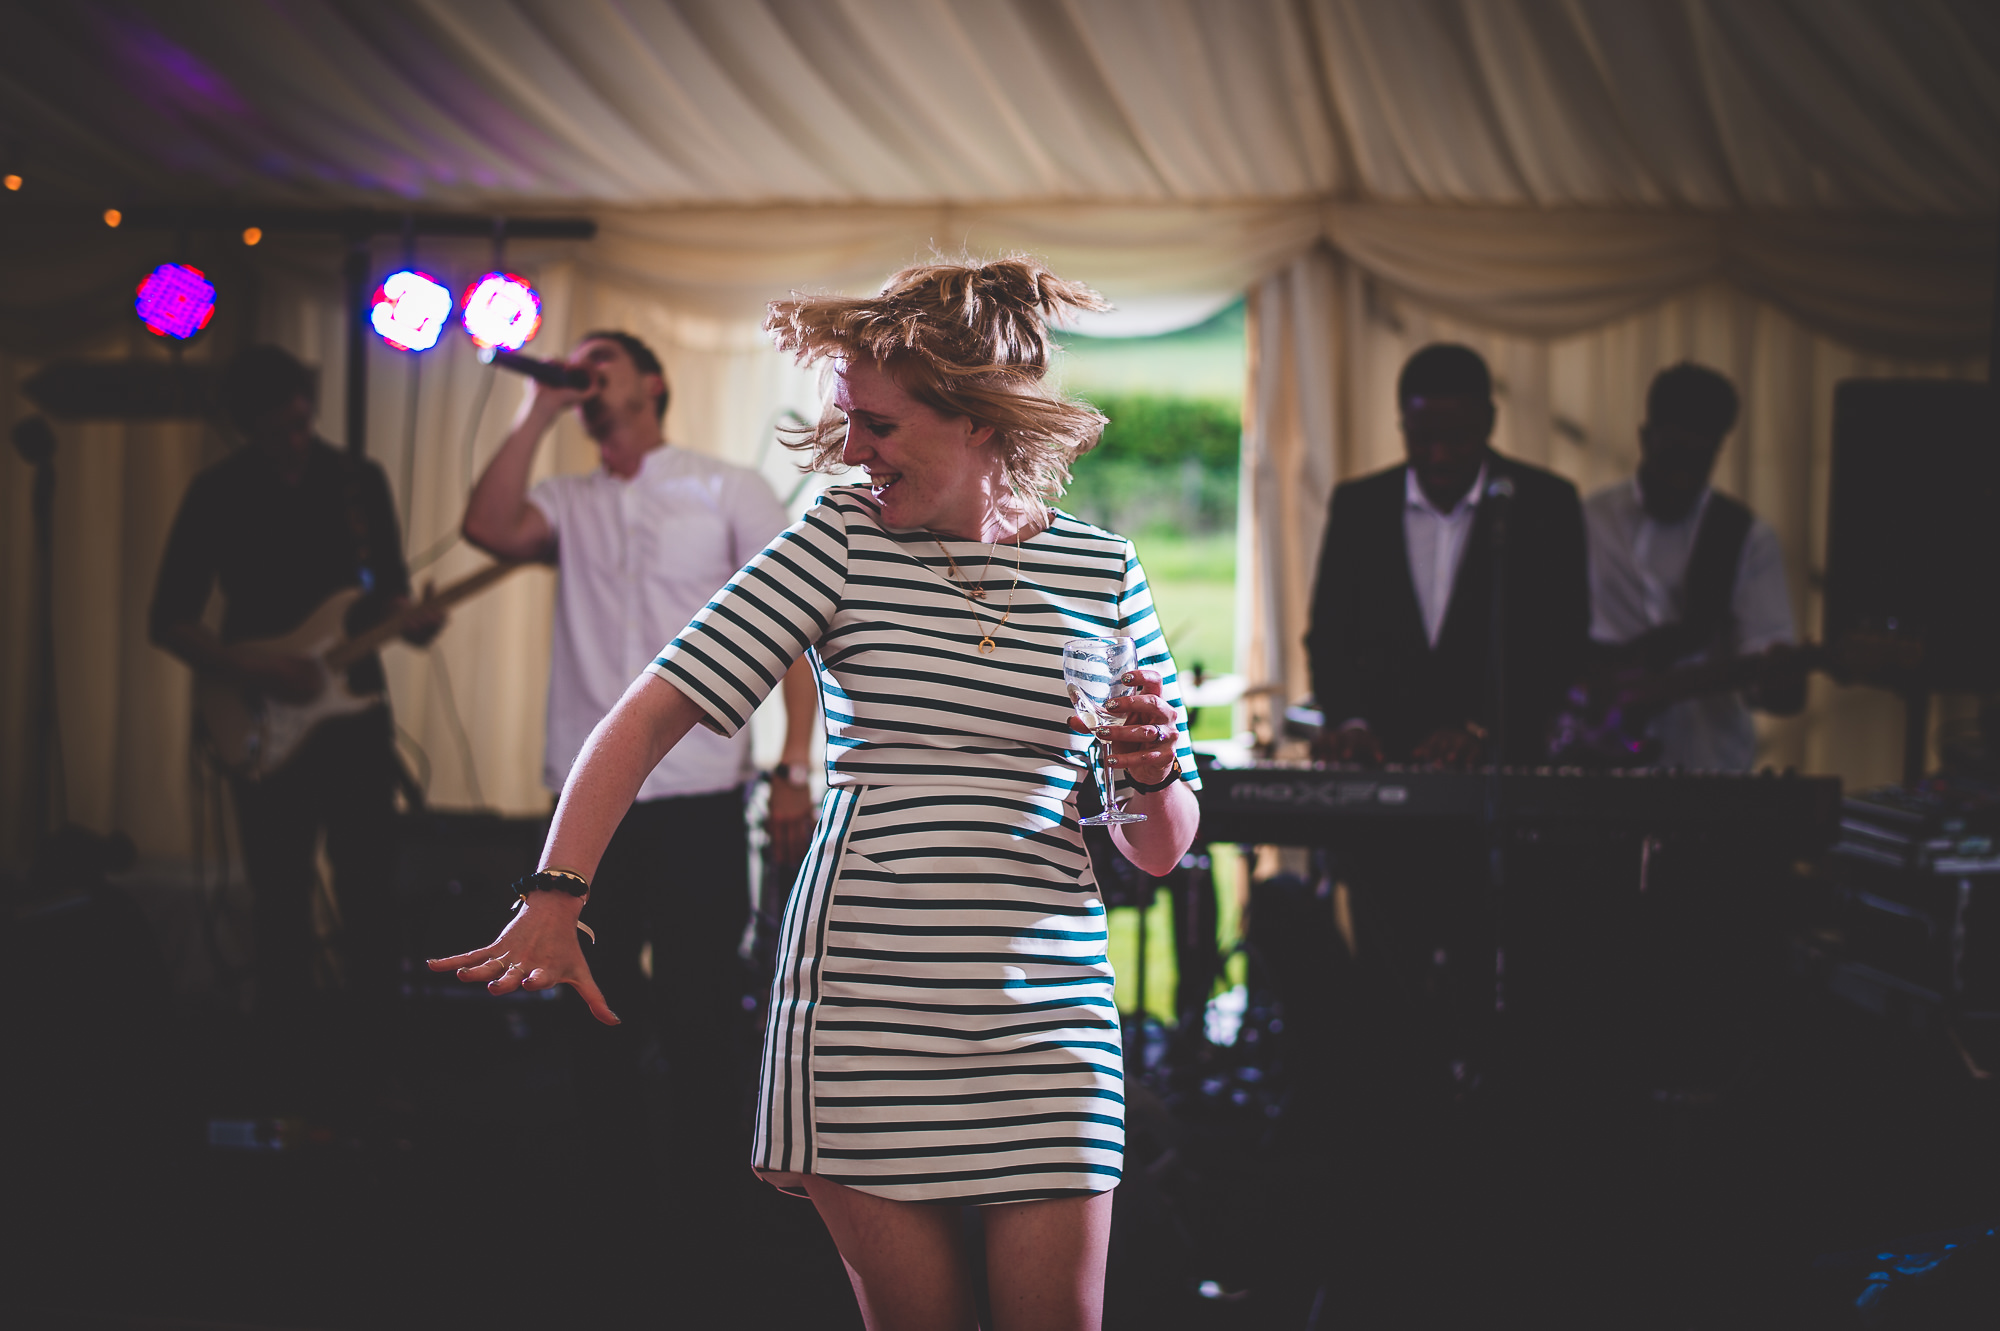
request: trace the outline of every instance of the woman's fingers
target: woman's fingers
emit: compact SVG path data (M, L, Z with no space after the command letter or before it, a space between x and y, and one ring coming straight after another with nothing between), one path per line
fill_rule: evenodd
M524 981L532 971L528 963L511 957L504 960L504 969L486 985L490 993L501 995L512 993L521 988Z
M579 974L568 978L568 982L572 985L597 1020L606 1025L618 1025L622 1022L611 1009L586 968Z
M1149 669L1135 669L1122 676L1122 682L1134 686L1139 695L1159 696L1163 690L1162 677L1158 671Z
M464 966L458 969L457 976L462 980L470 982L488 982L496 978L506 970L512 958L504 954L504 949L496 948L492 950L503 954L489 957L485 960Z
M428 968L435 972L454 971L479 964L488 959L493 953L496 947L490 946L449 957L426 961Z
M575 988L596 1019L607 1025L620 1025L622 1020L612 1011L580 956L571 974L559 965L524 960L499 942L491 946L456 956L428 961L427 965L434 971L455 970L461 980L472 983L485 983L490 993L503 996L520 990L537 992L566 982Z

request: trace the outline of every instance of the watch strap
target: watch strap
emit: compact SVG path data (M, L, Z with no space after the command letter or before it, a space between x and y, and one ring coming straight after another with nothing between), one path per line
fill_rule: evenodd
M1142 782L1128 774L1123 781L1125 787L1138 793L1147 794L1157 793L1166 789L1183 778L1183 773L1177 763L1170 771L1167 777L1156 783Z

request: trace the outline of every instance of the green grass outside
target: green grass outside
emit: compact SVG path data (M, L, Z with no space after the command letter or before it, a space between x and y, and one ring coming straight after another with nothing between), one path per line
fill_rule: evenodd
M1157 528L1134 539L1155 600L1156 610L1177 665L1191 683L1197 664L1210 676L1228 673L1233 669L1235 602L1235 537L1229 531L1191 536ZM1226 739L1231 732L1231 709L1206 709L1195 718L1194 739Z
M1163 512L1186 494L1190 482L1185 472L1157 454L1148 402L1115 401L1120 398L1186 398L1240 410L1246 362L1243 306L1240 301L1199 326L1157 338L1119 339L1065 336L1057 370L1065 391L1098 400L1148 435L1126 446L1108 437L1105 453L1081 461L1073 509L1090 521L1118 520L1108 509ZM1212 676L1234 669L1235 546L1233 489L1215 490L1234 459L1208 458L1199 507L1221 529L1197 533L1158 521L1130 532L1145 568L1162 626L1179 667L1190 676L1197 662ZM1177 970L1173 956L1171 904L1163 893L1143 915L1147 949L1145 1010L1156 1019L1172 1022ZM1245 982L1246 962L1236 947L1240 936L1238 893L1244 867L1234 847L1216 847L1213 852L1220 944L1228 958L1222 988ZM1121 907L1108 913L1109 947L1120 1011L1135 1010L1141 911ZM1230 731L1230 709L1209 709L1196 718L1195 738L1224 738ZM1193 437L1200 444L1203 418L1172 424L1197 427Z
M1220 988L1225 990L1246 981L1247 959L1239 948L1242 921L1237 902L1245 864L1234 846L1219 846L1212 849L1213 876L1218 908L1218 942L1226 959ZM1162 891L1151 908L1144 912L1147 942L1145 1011L1156 1019L1171 1023L1178 972L1173 952L1171 901ZM1119 1012L1131 1013L1137 1005L1137 942L1140 935L1140 909L1124 906L1108 912L1108 951L1115 973L1115 996Z

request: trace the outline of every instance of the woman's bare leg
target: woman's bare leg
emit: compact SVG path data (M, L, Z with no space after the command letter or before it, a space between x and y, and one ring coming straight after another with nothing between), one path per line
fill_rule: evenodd
M804 1178L805 1187L841 1253L869 1331L971 1331L975 1324L958 1207L895 1201L877 1197L810 1174Z
M1087 1196L994 1205L981 1208L986 1237L988 1286L996 1331L1098 1331L1102 1321L1104 1285L1114 1193L1107 1191Z

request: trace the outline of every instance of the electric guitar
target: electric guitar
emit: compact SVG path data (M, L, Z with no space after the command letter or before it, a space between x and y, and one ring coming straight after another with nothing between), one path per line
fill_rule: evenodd
M523 565L498 562L390 615L365 630L348 637L345 618L364 593L358 586L332 594L294 630L279 637L240 644L279 654L302 656L315 661L322 669L322 688L309 702L288 704L214 675L198 675L196 685L196 713L216 763L232 773L256 780L275 774L290 760L313 730L327 719L359 712L380 702L380 693L356 693L348 687L347 671L426 613L447 608L480 592Z
M1549 756L1562 765L1597 767L1649 766L1658 756L1659 742L1647 733L1652 723L1671 706L1684 700L1752 687L1762 679L1770 664L1767 654L1729 657L1662 670L1651 670L1629 665L1604 671L1570 689L1567 708L1556 717L1549 742ZM1922 643L1898 633L1854 631L1831 645L1806 643L1788 649L1795 670L1820 671L1842 681L1884 682L1908 676L1922 664Z

